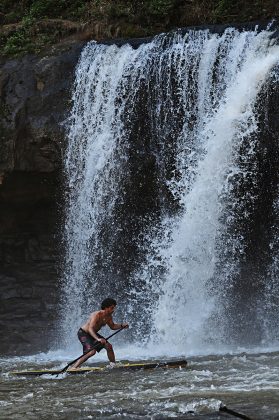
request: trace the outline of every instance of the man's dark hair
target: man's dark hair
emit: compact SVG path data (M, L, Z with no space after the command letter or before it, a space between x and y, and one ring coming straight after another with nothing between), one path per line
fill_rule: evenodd
M101 308L102 310L109 307L113 305L116 306L116 301L112 298L107 298L104 300L103 301L101 305Z

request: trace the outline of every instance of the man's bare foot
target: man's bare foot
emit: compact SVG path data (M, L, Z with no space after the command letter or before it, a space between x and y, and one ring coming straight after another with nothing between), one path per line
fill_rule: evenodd
M107 364L107 368L113 369L114 368L121 367L124 365L119 361L115 361L117 362L110 362L108 366Z

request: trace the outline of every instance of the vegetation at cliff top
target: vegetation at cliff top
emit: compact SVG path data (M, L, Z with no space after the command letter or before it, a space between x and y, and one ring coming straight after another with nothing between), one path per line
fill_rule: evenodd
M256 21L277 18L279 14L279 5L277 0L169 0L32 0L0 0L0 39L1 55L9 57L30 53L40 53L51 46L72 38L85 39L126 38L148 36L178 27L198 25Z

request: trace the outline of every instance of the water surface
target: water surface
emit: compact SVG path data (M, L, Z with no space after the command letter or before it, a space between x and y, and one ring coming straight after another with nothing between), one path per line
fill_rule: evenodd
M63 355L56 352L56 361L52 361L55 357L53 353L17 358L0 358L1 371L0 384L0 419L47 419L51 418L64 419L115 419L119 418L132 419L146 418L151 419L177 418L190 419L214 419L235 418L218 410L222 404L253 419L279 419L279 352L261 353L243 353L237 354L194 356L188 358L189 364L186 369L161 369L146 371L120 371L108 369L101 373L90 373L82 375L69 375L65 374L55 377L48 375L40 377L14 377L9 372L13 370L63 367L68 361L62 361ZM106 365L105 354L101 354L89 365ZM160 360L170 359L170 357L164 356Z

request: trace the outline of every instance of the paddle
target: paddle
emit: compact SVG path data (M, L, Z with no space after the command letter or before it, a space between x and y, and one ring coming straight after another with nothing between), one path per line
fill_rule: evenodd
M57 372L56 373L56 374L60 374L65 372L68 368L70 366L80 359L83 356L94 349L96 349L102 345L103 344L99 343L97 344L89 350L74 360L67 364L64 368ZM105 339L106 341L118 333L122 330L126 328L125 327L121 327L121 328L106 338Z
M247 420L252 420L251 418L234 410L228 408L222 404L221 403L219 410L219 411L227 413L239 418Z

